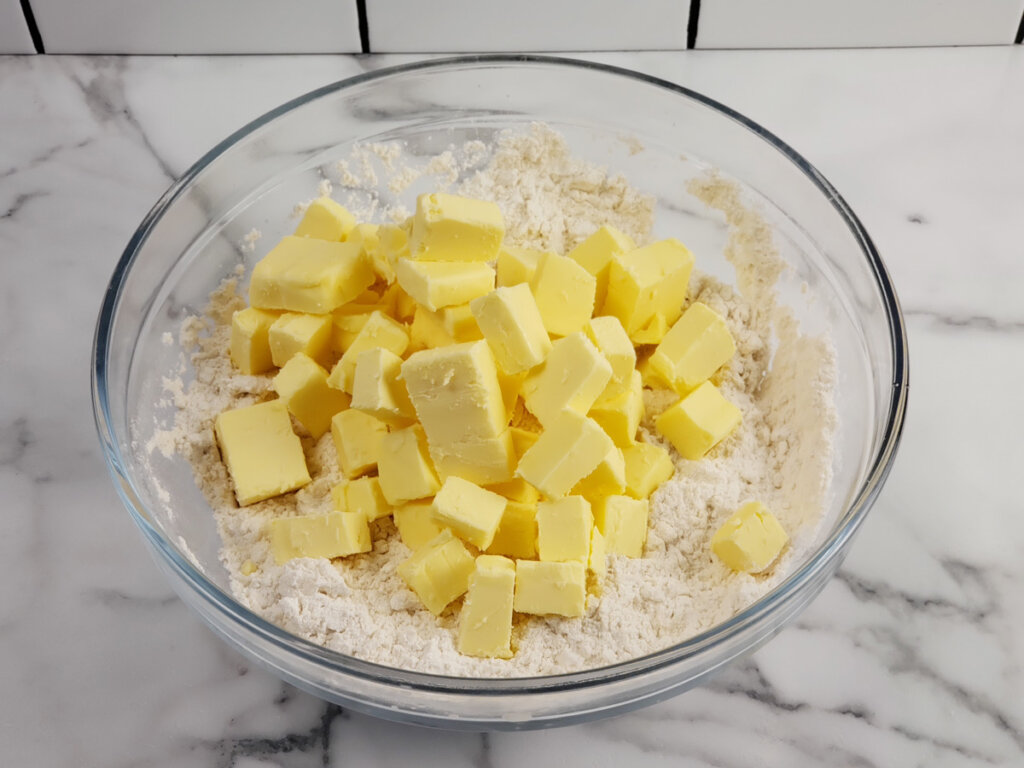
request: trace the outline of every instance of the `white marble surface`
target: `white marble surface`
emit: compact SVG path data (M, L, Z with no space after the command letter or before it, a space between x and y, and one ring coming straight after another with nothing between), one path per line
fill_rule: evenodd
M765 124L817 164L859 213L889 264L910 324L912 382L908 425L896 467L840 574L800 619L747 661L728 669L706 686L635 714L595 724L532 734L450 734L392 725L326 705L251 667L204 628L169 591L146 554L106 475L89 408L88 364L95 313L113 265L136 224L167 185L214 142L264 110L311 88L399 58L0 58L0 494L4 509L0 564L0 756L11 766L235 766L376 765L506 766L563 764L665 766L1024 766L1024 496L1021 489L1024 359L1024 48L929 50L603 54L595 58L651 72L707 93Z

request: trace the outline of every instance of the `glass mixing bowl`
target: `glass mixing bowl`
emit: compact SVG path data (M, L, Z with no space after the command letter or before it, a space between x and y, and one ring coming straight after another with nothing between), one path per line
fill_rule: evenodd
M641 706L686 690L734 659L757 648L801 612L835 572L890 469L900 435L907 398L907 351L904 325L889 277L865 230L836 191L806 160L754 122L693 91L641 74L596 64L533 56L485 56L430 61L362 75L317 90L267 113L211 150L166 192L136 231L117 266L104 299L96 331L92 383L97 427L116 488L163 572L181 598L233 647L286 680L320 697L384 718L461 729L523 729L593 719ZM526 126L538 120L564 134L574 154L624 174L634 186L657 197L655 236L679 235L696 254L700 269L733 281L732 268L721 254L727 231L722 216L686 193L686 181L712 168L740 183L746 203L757 205L773 228L780 251L791 267L780 281L780 294L809 332L828 332L835 343L839 375L836 403L839 417L832 494L814 549L777 588L729 620L683 642L626 663L570 674L515 679L469 679L410 672L369 663L305 642L261 618L232 598L212 515L185 460L147 461L143 448L157 418L168 417L161 380L179 365L181 351L166 342L187 316L201 313L212 289L240 263L250 269L258 256L238 246L250 228L261 228L266 245L295 226L287 217L297 201L312 197L319 179L358 142L399 140L424 157L474 138L490 143L499 130Z

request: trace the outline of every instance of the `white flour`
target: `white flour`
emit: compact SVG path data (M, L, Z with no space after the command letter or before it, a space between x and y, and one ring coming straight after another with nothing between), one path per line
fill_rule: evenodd
M298 559L276 566L263 533L266 522L277 516L330 510L329 487L341 479L330 433L316 442L302 438L314 482L296 493L243 508L235 507L230 484L213 439L212 420L219 411L268 397L270 376L242 376L233 370L227 356L231 311L242 306L233 277L212 295L208 321L193 319L183 330L181 344L192 351L196 381L184 392L179 381L166 383L179 409L173 428L156 434L149 449L184 456L195 468L197 481L214 509L223 543L222 559L232 576L232 591L242 603L295 634L347 654L391 666L450 675L485 677L528 676L580 670L621 661L662 649L727 619L775 586L806 553L821 515L830 479L833 430L834 356L829 341L802 337L786 311L775 306L773 285L782 267L767 226L757 214L742 207L732 186L711 176L690 191L726 214L731 233L726 255L737 269L740 292L695 272L690 293L725 316L739 348L733 361L716 379L726 396L743 410L743 424L705 460L677 462L676 475L653 495L648 545L642 560L611 556L607 583L601 600L592 598L583 620L517 616L513 637L516 655L509 661L465 657L455 650L458 601L438 619L423 608L395 571L409 554L388 518L373 524L374 552L337 561ZM652 201L601 169L571 158L563 141L549 130L535 127L531 133L504 138L483 173L462 185L463 193L495 200L504 210L510 243L566 251L600 224L611 223L644 242L652 225ZM792 535L792 544L768 576L734 574L710 553L710 535L741 503L754 498L765 502ZM339 172L343 186L352 187L383 170L395 190L410 185L417 174L402 167L400 152L377 144L367 156L346 162ZM643 431L649 441L660 442L652 427L653 417L673 401L662 393L647 392ZM454 184L457 174L451 152L432 161L428 170ZM247 560L257 565L251 576L242 572Z

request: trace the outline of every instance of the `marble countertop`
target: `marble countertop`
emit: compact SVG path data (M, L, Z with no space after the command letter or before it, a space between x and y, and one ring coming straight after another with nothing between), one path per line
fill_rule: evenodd
M1024 301L1024 47L919 50L601 54L588 57L648 72L699 90L761 122L817 165L861 216L890 269L909 321L912 387L904 441L892 475L838 576L801 618L749 659L727 669L706 686L630 715L589 725L525 734L443 733L382 722L320 702L252 666L214 637L166 587L111 487L95 434L88 391L88 363L95 316L111 271L135 226L167 186L217 140L278 103L328 82L412 57L0 58L0 494L4 508L0 555L0 750L5 766L175 766L438 765L446 768L566 764L653 766L1024 766L1024 439Z

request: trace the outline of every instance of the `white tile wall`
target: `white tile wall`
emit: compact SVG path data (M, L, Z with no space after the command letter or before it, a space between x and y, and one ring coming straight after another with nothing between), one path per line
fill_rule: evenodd
M361 51L356 0L32 0L33 11L47 53L345 53Z
M0 54L34 53L35 49L28 30L19 0L0 0Z
M696 48L749 48L967 45L1012 43L1024 9L1024 0L701 0Z
M689 0L366 0L370 47L372 52L457 52L681 49L686 47Z

